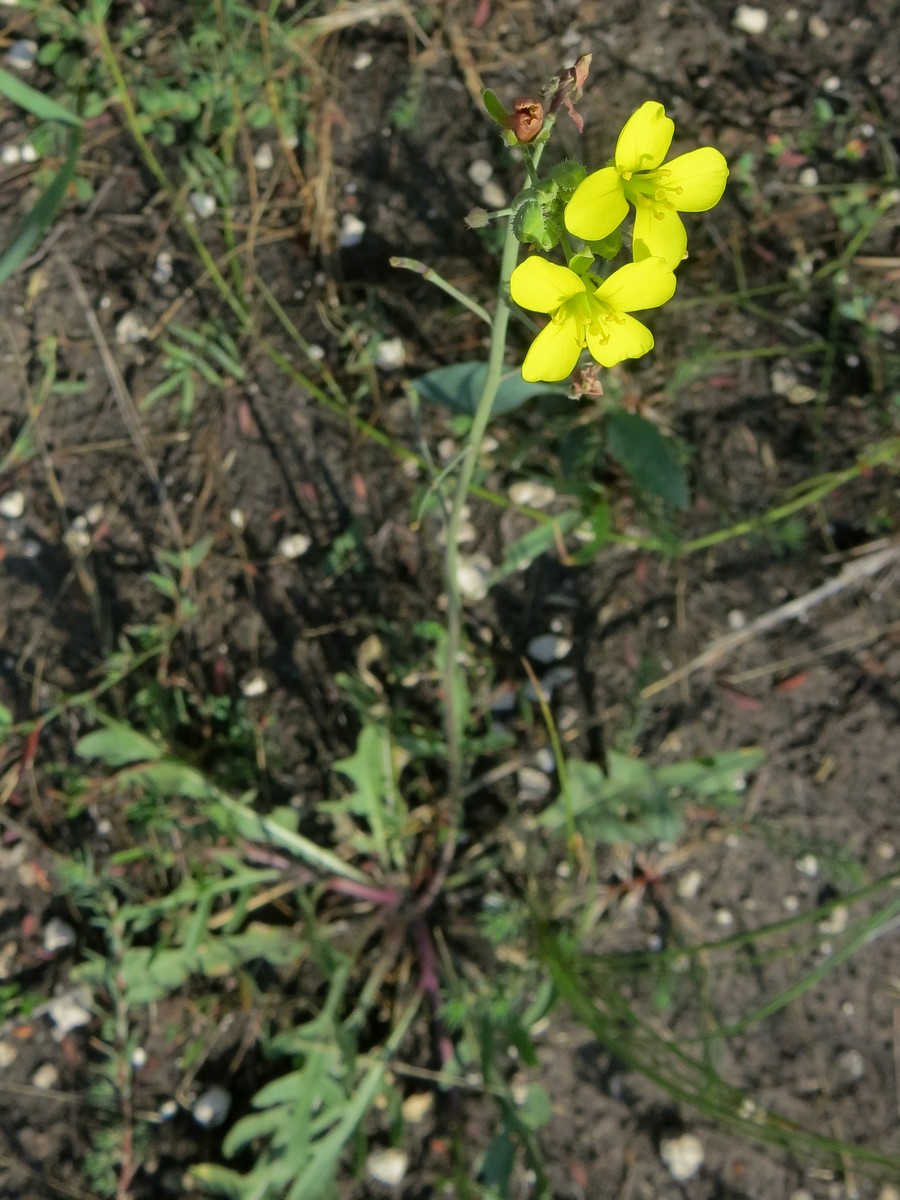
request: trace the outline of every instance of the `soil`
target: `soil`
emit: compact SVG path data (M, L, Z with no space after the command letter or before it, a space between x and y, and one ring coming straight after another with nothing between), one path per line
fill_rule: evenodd
M900 219L895 202L860 249L832 201L856 184L861 206L874 204L897 173L900 72L893 4L769 3L765 31L744 33L723 0L589 4L447 3L423 28L403 5L322 37L315 47L313 134L300 156L308 179L322 181L319 203L299 203L287 165L276 156L274 198L254 267L372 426L412 450L448 437L447 414L429 411L414 423L403 384L429 368L484 354L483 328L417 276L390 269L390 255L412 255L489 304L496 259L463 218L483 198L468 169L483 158L508 198L520 171L475 103L482 85L506 99L532 95L580 53L593 53L583 138L565 122L553 151L604 160L625 117L648 96L666 103L684 145L717 144L733 166L723 204L691 220L691 253L674 302L654 316L655 353L609 379L624 403L659 421L689 452L692 505L678 532L687 540L762 514L810 477L852 466L863 449L896 430ZM334 792L333 763L351 753L358 724L334 677L358 674L362 642L434 617L439 602L437 530L410 531L420 481L395 456L254 353L225 387L200 386L187 420L170 401L139 407L164 374L158 337L122 344L115 332L128 312L154 330L226 317L126 133L108 119L89 132L84 155L96 198L66 205L54 235L0 293L0 457L10 451L42 389L48 339L56 339L56 379L85 385L45 398L33 454L5 466L0 491L24 495L22 516L0 518L0 700L22 721L92 684L125 630L157 621L169 606L145 581L160 549L213 540L193 587L198 616L159 675L195 694L239 697L256 674L267 686L245 709L269 748L260 788L269 804L302 796L309 811ZM686 665L719 637L834 578L854 555L897 535L896 473L875 467L798 515L791 537L741 536L679 559L616 547L577 567L548 554L472 608L471 630L492 653L498 684L525 685L520 659L530 638L553 629L573 641L572 676L553 698L572 755L598 761L633 722L637 748L653 762L756 745L765 753L738 814L692 819L678 845L601 852L591 950L641 951L766 925L897 871L900 762L900 608L897 561L637 702L640 686ZM0 1039L0 1197L16 1200L93 1196L82 1167L105 1120L96 1084L103 1043L97 1021L59 1037L40 1005L70 988L69 970L97 944L89 916L67 890L61 864L78 852L105 862L128 845L128 824L114 809L71 815L60 775L90 717L73 710L29 741L12 738L0 749L3 840L0 850L0 988L15 984L38 1008L4 1025ZM644 1082L558 1009L541 1040L539 1067L520 1075L547 1088L554 1113L539 1135L556 1197L714 1200L893 1196L889 1169L829 1171L724 1131ZM808 1129L898 1155L900 959L889 927L792 1004L729 1042L728 1078ZM147 1114L216 1080L246 1099L267 1076L238 994L224 986L207 1005L173 998L148 1015L136 1107ZM395 1194L409 1200L451 1194L450 1130L478 1147L490 1137L488 1105L464 1097L407 1134L410 1169ZM193 1197L183 1170L218 1153L220 1132L202 1132L183 1107L158 1127L125 1197ZM713 1011L726 1022L756 1007L828 954L829 925L801 957L762 959L714 978ZM519 459L517 471L493 468L485 484L502 493L516 477L560 475L559 448L534 404L491 431ZM675 1130L698 1135L706 1161L687 1183L674 1180L660 1157L660 1141ZM473 501L479 544L495 559L527 521ZM619 532L647 528L623 480L606 470ZM27 172L5 168L4 232L28 209ZM72 271L125 383L117 400ZM373 360L379 336L403 338L406 361L388 372ZM54 916L74 930L74 945L48 951L44 932ZM348 212L366 224L358 246L340 247L341 220ZM271 342L310 373L274 320L260 316ZM180 7L154 4L151 19L176 38ZM290 560L278 548L285 533L307 534L311 550ZM354 1200L388 1193L348 1175L341 1194ZM159 252L173 255L172 280L152 282ZM197 1069L184 1065L198 1040L207 1048ZM868 320L854 320L851 299L864 295ZM679 1008L656 1017L679 1028Z

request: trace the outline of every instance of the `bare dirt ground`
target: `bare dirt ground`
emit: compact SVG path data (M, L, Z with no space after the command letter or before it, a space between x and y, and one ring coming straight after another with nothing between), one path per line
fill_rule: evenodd
M654 414L689 447L693 504L681 532L687 539L760 514L809 477L853 465L862 448L896 430L898 207L887 213L859 253L834 201L854 183L862 209L896 176L900 75L893 4L769 3L767 28L756 36L735 28L731 3L495 4L447 4L427 35L401 14L331 35L318 46L316 129L304 164L327 200L299 219L284 164L256 268L373 424L403 443L415 443L402 380L483 350L481 328L417 278L390 270L391 254L418 256L488 303L494 258L463 216L483 198L467 169L483 158L508 198L519 172L474 102L482 84L506 98L532 94L579 53L594 53L583 146L573 127L561 132L565 149L603 159L625 117L648 96L665 102L686 145L717 144L733 166L724 203L692 225L692 257L675 301L655 320L656 353L618 375L624 400ZM265 786L272 799L331 795L330 765L351 751L355 726L332 679L357 669L358 646L371 631L432 617L439 593L434 531L410 535L410 501L416 486L393 457L256 358L226 389L201 387L188 423L161 403L139 418L116 398L84 300L137 405L163 373L153 339L120 345L116 324L131 311L152 331L176 303L182 325L216 315L216 304L126 136L107 120L86 141L96 200L64 209L56 238L0 294L0 457L14 444L43 378L47 338L57 338L57 379L85 382L82 392L50 395L42 409L36 453L0 480L0 491L23 493L22 514L0 517L0 699L22 720L90 684L125 627L154 620L165 604L142 579L178 524L186 546L209 534L215 546L197 580L198 621L166 670L201 695L215 687L235 696L258 673L268 690L247 704L252 724L272 726ZM900 610L897 561L647 697L637 745L653 760L758 745L766 755L740 811L727 822L696 820L679 847L650 847L639 864L610 852L599 873L609 893L591 937L596 946L646 951L662 939L710 939L785 918L898 869ZM800 515L792 546L755 534L677 560L617 549L578 569L548 557L506 583L476 609L496 648L499 679L523 684L519 658L530 637L554 627L573 641L573 677L554 698L557 712L574 711L572 753L593 758L629 723L640 686L686 665L719 637L835 577L857 548L888 545L898 523L896 472L876 467ZM544 1035L539 1076L555 1105L541 1138L558 1198L746 1200L895 1196L887 1172L831 1174L732 1136L671 1105L560 1015ZM897 1155L900 973L895 937L887 930L790 1007L730 1044L728 1070L755 1095L808 1128ZM116 812L69 814L62 770L82 729L73 715L28 744L5 745L0 888L0 980L45 1001L67 987L67 970L93 942L89 920L64 896L57 864L78 849L104 858L128 846L128 826ZM0 1196L14 1200L90 1196L79 1165L95 1141L99 1110L85 1101L100 1049L89 1026L57 1038L41 1008L0 1035ZM250 1095L267 1069L249 1053L235 1056L234 999L225 988L212 1006L175 998L150 1016L137 1104L150 1113L185 1087L182 1055L198 1038L211 1046L197 1079L230 1077L233 1093ZM448 1128L483 1141L484 1106L464 1102L452 1113L438 1106L413 1143L403 1200L446 1194ZM183 1169L218 1149L182 1110L159 1133L129 1195L186 1197ZM716 1015L733 1020L828 954L826 926L805 958L754 962L723 978ZM541 442L543 410L525 408L494 434L506 446L530 444L521 472L559 476L558 446ZM660 1137L683 1128L701 1137L706 1163L688 1183L675 1183L659 1157ZM404 339L405 366L385 374L364 353L369 329ZM480 540L495 551L519 531L509 516L476 504ZM20 212L25 176L5 170L4 226ZM48 950L44 931L55 916L76 931L75 945ZM329 550L350 529L359 551L349 567L335 570ZM359 246L342 250L337 233L347 212L366 224ZM293 561L278 552L283 534L309 535L312 551ZM640 519L622 488L615 516L624 531ZM159 251L173 254L172 281L152 282ZM385 1194L372 1184L346 1183L347 1200ZM444 414L425 415L431 443L447 434ZM865 294L869 323L853 320L848 302ZM487 482L502 491L513 478L499 468ZM838 261L844 279L814 273Z

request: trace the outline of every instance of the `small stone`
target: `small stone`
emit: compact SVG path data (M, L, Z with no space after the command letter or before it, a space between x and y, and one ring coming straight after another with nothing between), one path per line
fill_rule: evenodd
M791 388L797 384L797 377L790 365L784 364L779 364L772 369L770 376L770 385L775 395L787 395Z
M239 531L244 529L246 521L245 515L242 510L238 508L233 508L229 514L229 522L233 528Z
M85 1001L89 999L89 994L81 990L54 998L50 1003L47 1010L51 1020L56 1027L54 1034L55 1040L60 1040L73 1030L90 1023L92 1019L92 1014Z
M536 802L544 799L549 795L552 785L550 778L542 771L537 768L525 766L517 772L518 795L520 800L527 802Z
M734 631L740 630L746 626L747 621L746 616L741 610L733 609L727 615L727 620L729 628Z
M85 551L89 549L91 544L91 534L86 530L73 527L66 532L63 539L70 552L77 557L83 555Z
M12 43L5 57L5 61L7 66L19 71L27 71L35 64L38 47L36 41L29 39L21 39Z
M30 143L27 142L22 145L20 152L21 161L24 163L33 163L37 161L38 156L36 148Z
M32 1077L31 1082L34 1087L40 1090L45 1090L49 1091L57 1086L59 1082L59 1073L56 1067L51 1063L43 1063L36 1071Z
M206 1129L213 1129L222 1125L227 1118L231 1105L231 1095L227 1090L218 1085L214 1085L205 1091L195 1102L192 1108L192 1115L197 1124Z
M215 212L217 207L215 197L210 194L201 192L192 192L189 196L189 201L194 211L199 218L204 219L209 217Z
M404 1100L401 1106L401 1111L405 1120L412 1124L420 1123L434 1107L434 1094L429 1092L413 1093Z
M798 897L792 894L786 894L782 899L782 904L785 910L790 913L798 911L799 907L799 901Z
M842 934L847 928L849 921L849 909L843 905L837 905L826 918L819 922L818 927L819 932L830 936Z
M6 1041L0 1041L0 1070L7 1068L14 1062L17 1056L17 1048L13 1043Z
M283 536L278 543L278 554L290 560L300 557L308 551L312 544L312 540L308 535L298 532Z
M352 61L352 69L359 72L363 71L372 65L373 60L373 55L368 51L364 51L359 52Z
M49 920L44 928L43 935L43 945L45 950L52 954L74 945L77 939L75 931L70 925L58 918L54 917Z
M845 1083L856 1083L865 1076L865 1060L861 1052L856 1049L849 1049L842 1052L837 1058L836 1065L841 1081Z
M142 1047L135 1047L131 1055L131 1065L134 1070L139 1070L145 1066L148 1060L148 1056L146 1050Z
M824 80L822 86L824 91L832 94L838 92L843 84L839 76L831 75Z
M319 344L313 343L308 346L307 352L310 359L314 361L322 361L325 357L325 349Z
M505 208L507 204L507 197L503 187L494 180L490 180L481 188L481 197L484 204L489 210L496 210Z
M715 921L718 926L725 928L731 927L734 922L734 917L730 910L724 908L720 908L715 911Z
M6 144L0 151L0 161L4 165L10 166L19 164L22 160L21 151L19 147L13 144Z
M699 1138L692 1134L685 1133L679 1136L662 1138L660 1146L660 1155L672 1178L678 1182L684 1182L693 1177L704 1163L704 1151Z
M802 169L798 177L801 186L811 188L816 187L819 182L819 177L817 169L812 166Z
M831 33L828 23L818 14L814 14L809 18L807 26L811 35L818 40L825 40L829 38Z
M456 441L450 437L445 437L440 440L437 445L438 456L443 463L449 462L455 455L458 449Z
M376 365L384 370L397 370L405 364L407 356L403 340L399 336L381 341L376 349L375 358Z
M164 285L172 279L173 271L173 259L171 254L167 251L161 251L156 258L152 275L153 282L160 286Z
M115 327L115 339L118 345L136 344L146 338L149 331L147 325L140 316L133 312L129 311L120 318Z
M346 249L352 248L360 244L366 229L365 223L353 213L345 213L342 217L338 241L341 248Z
M369 1177L377 1183L387 1187L396 1187L401 1183L407 1172L409 1157L405 1152L399 1149L389 1149L373 1151L366 1160L366 1170Z
M574 678L574 672L571 668L560 666L554 666L539 679L539 685L543 699L548 702L552 697L553 692ZM532 701L537 701L539 695L530 681L525 687L525 696Z
M514 504L537 509L543 509L550 505L557 495L553 486L538 483L533 481L524 480L511 485L508 490L508 495Z
M171 1099L162 1103L158 1111L159 1120L169 1120L177 1114L178 1110L178 1103Z
M468 174L473 183L479 188L483 188L491 178L493 174L493 168L490 162L485 159L479 158L474 161L468 168Z
M260 674L255 674L244 681L241 686L241 691L244 697L249 698L254 698L264 695L268 689L268 685L264 677Z
M794 863L797 871L808 878L813 879L817 877L819 873L819 864L817 859L813 854L809 853L799 859Z
M477 553L472 555L460 558L457 571L457 582L461 593L464 598L476 602L485 598L489 590L489 579L492 567L489 558L483 554Z
M886 840L878 843L875 850L877 856L883 861L891 861L894 859L896 852L894 845Z
M253 156L254 165L258 171L266 171L271 170L274 164L274 154L272 146L268 142L264 142L258 147Z
M809 403L816 399L818 393L815 388L798 382L789 389L785 395L790 404L800 405Z
M17 520L23 516L25 509L25 497L23 492L19 490L12 490L6 492L0 499L0 517L9 520Z
M526 648L528 656L535 661L544 665L548 665L565 657L572 651L572 643L569 639L551 634L543 634L535 637L530 640Z
M534 762L537 767L546 774L550 775L556 771L556 760L553 752L550 747L542 747L534 754Z
M682 899L694 899L698 894L702 885L703 875L698 869L692 869L679 879L677 886L677 895Z
M739 5L735 12L732 21L734 28L752 35L760 35L766 31L768 24L768 13L764 9L748 5Z
M105 508L102 502L96 502L88 507L84 514L85 520L88 526L93 527L97 525L103 520L105 513Z
M877 1200L900 1200L900 1191L891 1184L885 1184L879 1192Z

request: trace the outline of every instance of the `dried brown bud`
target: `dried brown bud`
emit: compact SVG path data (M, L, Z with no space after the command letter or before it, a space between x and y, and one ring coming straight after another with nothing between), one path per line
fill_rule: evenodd
M544 112L542 104L538 101L526 98L522 98L515 101L513 111L507 118L507 125L519 143L527 144L532 142L540 132L543 124Z

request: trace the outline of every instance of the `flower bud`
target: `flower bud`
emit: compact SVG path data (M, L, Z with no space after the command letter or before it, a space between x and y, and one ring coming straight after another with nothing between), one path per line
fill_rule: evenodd
M507 116L507 126L520 144L530 144L542 130L544 112L542 104L538 101L526 98L520 98L515 101L512 113Z

